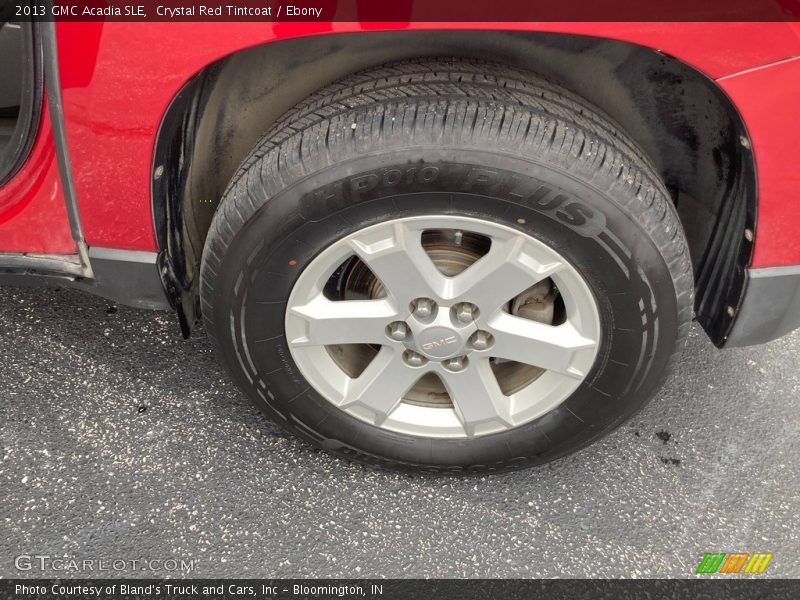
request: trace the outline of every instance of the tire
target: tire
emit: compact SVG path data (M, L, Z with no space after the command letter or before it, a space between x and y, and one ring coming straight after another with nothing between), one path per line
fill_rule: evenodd
M453 59L402 62L356 74L331 85L291 110L263 137L231 181L211 225L201 264L201 306L206 329L235 381L269 417L304 440L340 456L389 468L437 471L500 471L540 464L578 450L616 428L644 405L661 383L687 334L692 312L693 279L686 240L674 206L653 167L626 134L590 103L532 74L495 64ZM564 351L564 364L585 364L565 374L552 366L552 377L579 378L564 399L543 411L545 394L522 398L527 387L511 394L508 407L495 400L489 420L470 421L472 396L457 399L450 368L483 369L481 383L504 364L510 373L541 386L550 372L509 358L488 358L476 351L474 338L452 342L470 360L439 359L421 348L440 343L424 322L426 312L413 300L395 326L406 332L390 360L422 360L438 373L451 402L446 414L405 399L390 410L417 411L405 421L362 404L334 403L322 363L341 359L329 350L298 349L323 330L288 299L302 290L323 289L322 264L345 243L361 249L358 239L391 224L393 231L410 231L414 223L451 223L458 227L423 231L446 240L445 250L461 258L464 230L477 256L518 237L526 252L554 252L566 266L547 282L545 325L570 323L582 309L585 326L596 318L596 336L584 334L585 349ZM357 267L345 261L324 284L338 300L356 297ZM405 310L400 300L413 292L410 284L370 294L373 303L390 297L392 310ZM491 330L475 306L468 326ZM517 306L518 296L493 313L498 320ZM360 347L381 354L391 340ZM434 307L434 317L445 319L445 300ZM422 397L447 403L447 397L429 392ZM338 373L329 378L349 394ZM463 334L454 315L452 337ZM453 435L452 414L464 430ZM518 347L522 355L539 347L532 344ZM343 329L348 340L361 325ZM331 346L343 356L352 346ZM296 338L294 331L308 331L308 338ZM490 299L485 287L473 288ZM490 337L500 348L505 339Z

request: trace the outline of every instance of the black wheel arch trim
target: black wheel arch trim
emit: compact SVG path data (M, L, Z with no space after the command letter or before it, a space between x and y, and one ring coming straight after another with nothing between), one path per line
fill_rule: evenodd
M153 223L161 254L162 276L172 304L177 311L185 333L198 321L197 266L202 249L193 247L202 244L203 234L193 240L183 232L186 203L201 192L190 188L196 135L216 82L217 75L225 70L232 57L255 50L251 48L235 52L210 64L193 76L178 92L163 116L154 149L152 169L152 203ZM733 135L739 142L730 161L737 175L726 182L726 199L716 215L701 256L696 256L696 318L716 345L724 346L735 321L727 307L739 308L743 299L746 269L752 259L753 247L752 236L746 236L745 231L755 232L757 197L755 161L745 123L732 101L716 83L697 71L697 76L719 96L721 104L729 113ZM336 41L337 47L343 45L346 35L320 36L303 40L306 45L325 44L325 37ZM399 35L409 32L364 32L351 35L361 37ZM643 47L639 49L653 51L665 61L673 61L692 71L696 71L679 60ZM284 40L263 44L261 48L272 47L277 48L294 40ZM683 197L675 190L674 199L679 204ZM579 38L600 40L587 36L571 36ZM546 34L552 36L567 36L572 34ZM195 170L203 166L195 164Z

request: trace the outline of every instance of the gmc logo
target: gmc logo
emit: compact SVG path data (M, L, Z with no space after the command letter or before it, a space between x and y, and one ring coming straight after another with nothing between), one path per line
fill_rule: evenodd
M423 350L432 350L443 347L450 344L455 343L457 340L455 336L449 336L444 338L434 341L422 344L421 346Z

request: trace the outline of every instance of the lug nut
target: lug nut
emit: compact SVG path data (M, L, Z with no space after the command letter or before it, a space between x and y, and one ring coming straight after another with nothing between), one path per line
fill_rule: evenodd
M410 366L414 367L418 367L422 366L427 363L427 359L423 356L411 350L406 350L403 355L404 361Z
M467 366L468 360L466 356L457 356L444 362L444 367L450 370L456 372L463 370Z
M469 303L461 303L455 306L455 315L458 321L465 323L469 323L473 321L475 317L477 312L477 308L473 305Z
M413 302L413 312L416 317L424 319L430 317L434 310L435 304L432 299L424 298L419 298Z
M469 342L470 346L474 349L480 351L488 349L493 343L493 336L489 333L482 330L478 330L470 337Z
M397 321L390 324L387 329L387 333L390 338L397 341L404 341L406 338L408 333L408 329L405 323L401 321Z

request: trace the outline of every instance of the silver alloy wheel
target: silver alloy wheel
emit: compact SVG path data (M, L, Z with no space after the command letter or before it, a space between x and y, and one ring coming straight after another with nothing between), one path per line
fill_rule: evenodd
M355 418L388 430L418 436L442 438L472 437L508 430L539 417L564 402L583 381L593 365L600 339L600 321L594 296L583 278L562 256L541 241L505 225L474 218L450 216L424 216L391 220L359 230L327 247L301 273L290 294L285 320L286 335L293 359L308 382L322 396ZM455 276L446 276L433 262L422 244L423 231L454 229L487 237L491 242L487 252ZM382 284L383 296L364 300L330 300L324 293L326 283L340 266L353 255L359 258ZM510 314L508 307L513 299L549 277L563 300L565 319L554 326ZM490 361L513 361L542 368L541 374L509 395L504 394ZM327 348L353 344L370 344L377 352L358 377L349 376ZM433 373L442 381L452 403L440 407L407 401L405 396L423 376Z

